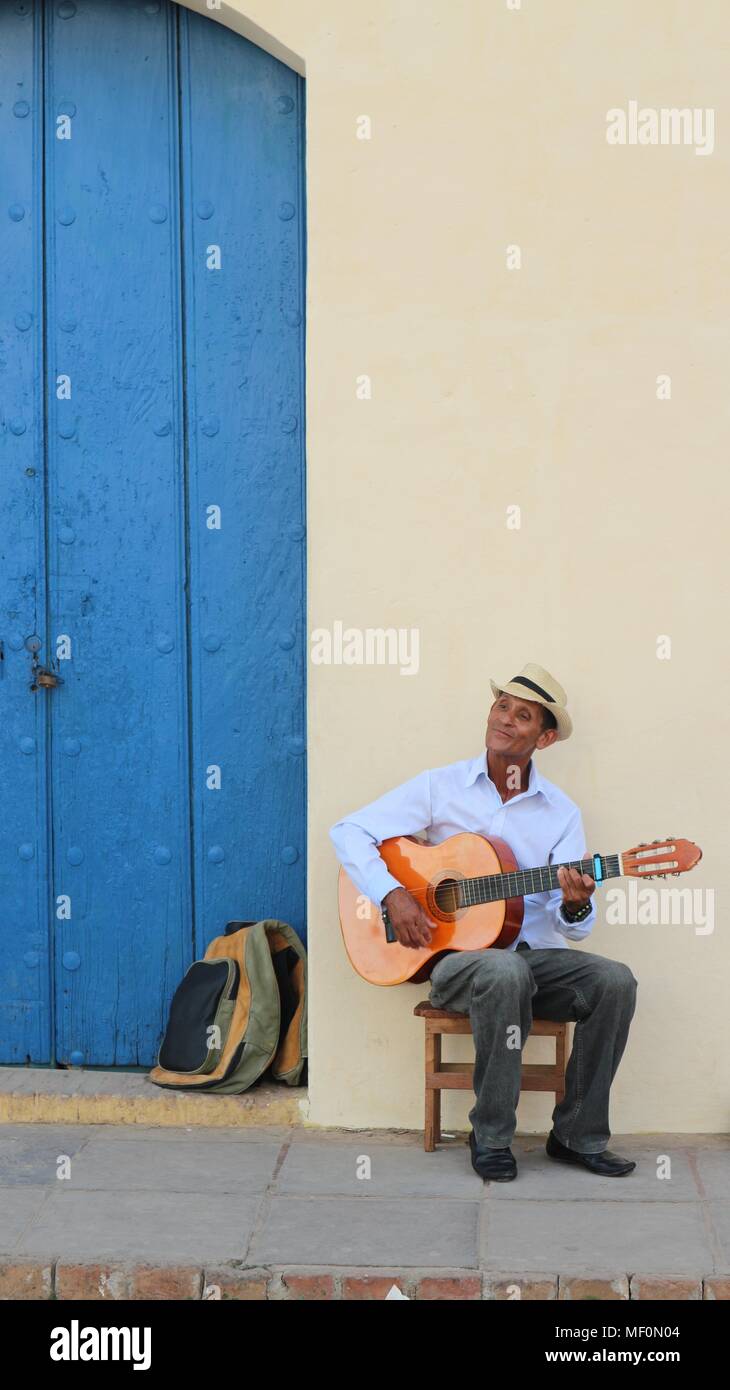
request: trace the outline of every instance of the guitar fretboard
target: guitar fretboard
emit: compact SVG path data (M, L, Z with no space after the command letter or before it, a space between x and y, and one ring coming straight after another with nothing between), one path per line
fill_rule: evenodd
M582 874L587 874L599 881L596 859L600 862L600 880L621 876L620 858L618 854L593 856L559 865L550 865L500 874L474 877L462 880L458 883L459 895L459 906L470 906L548 891L560 888L557 873L560 867L576 869ZM436 892L437 902L439 891L437 887Z

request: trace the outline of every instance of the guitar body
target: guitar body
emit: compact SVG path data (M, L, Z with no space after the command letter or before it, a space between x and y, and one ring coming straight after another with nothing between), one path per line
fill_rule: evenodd
M360 892L342 867L339 874L339 913L346 951L355 970L370 983L387 986L410 981L417 983L427 980L437 960L450 950L471 951L492 947L503 948L510 946L520 932L524 908L523 897L472 906L448 908L449 884L469 878L517 871L518 865L508 845L500 839L466 832L453 835L433 847L408 837L396 837L382 842L378 849L390 872L414 894L437 925L430 947L413 949L387 940L381 910ZM438 887L440 904L434 895Z
M376 985L394 985L408 981L421 982L427 979L438 959L450 952L510 947L519 933L523 921L524 895L553 891L559 887L559 870L566 867L592 877L597 884L622 875L641 879L674 877L691 869L703 858L701 848L692 841L670 837L609 855L592 854L566 864L519 868L510 847L500 839L463 831L432 847L408 836L387 839L378 848L392 875L411 893L437 925L429 946L411 948L400 945L379 907L358 891L343 868L339 872L339 914L346 951L353 967L365 979Z

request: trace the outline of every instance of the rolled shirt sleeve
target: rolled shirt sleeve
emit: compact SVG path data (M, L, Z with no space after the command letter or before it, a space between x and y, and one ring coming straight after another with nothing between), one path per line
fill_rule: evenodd
M392 889L403 886L389 871L377 848L387 838L414 834L427 828L432 824L431 780L429 771L424 771L333 825L329 832L339 860L352 880L361 892L378 906Z
M586 845L584 829L580 812L577 807L564 833L554 847L550 857L551 864L557 865L586 858ZM590 899L591 913L578 923L568 924L561 916L562 890L558 888L547 896L547 902L555 929L564 937L570 940L578 941L588 936L596 920L595 893Z

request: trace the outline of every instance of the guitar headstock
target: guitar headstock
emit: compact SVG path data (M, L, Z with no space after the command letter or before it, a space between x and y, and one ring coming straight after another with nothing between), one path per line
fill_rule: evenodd
M688 840L669 837L664 840L657 840L649 844L643 843L622 853L623 875L642 878L676 876L693 868L702 859L702 852L699 846Z

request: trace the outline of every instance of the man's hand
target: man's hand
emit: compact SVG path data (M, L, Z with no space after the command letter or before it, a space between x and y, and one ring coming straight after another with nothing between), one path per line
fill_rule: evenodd
M387 908L391 923L400 944L416 949L431 945L431 933L437 926L407 889L400 887L390 891L382 901L382 906Z
M586 874L580 874L578 870L561 866L557 871L558 881L563 891L563 899L568 915L580 909L589 899L596 887L594 879Z

